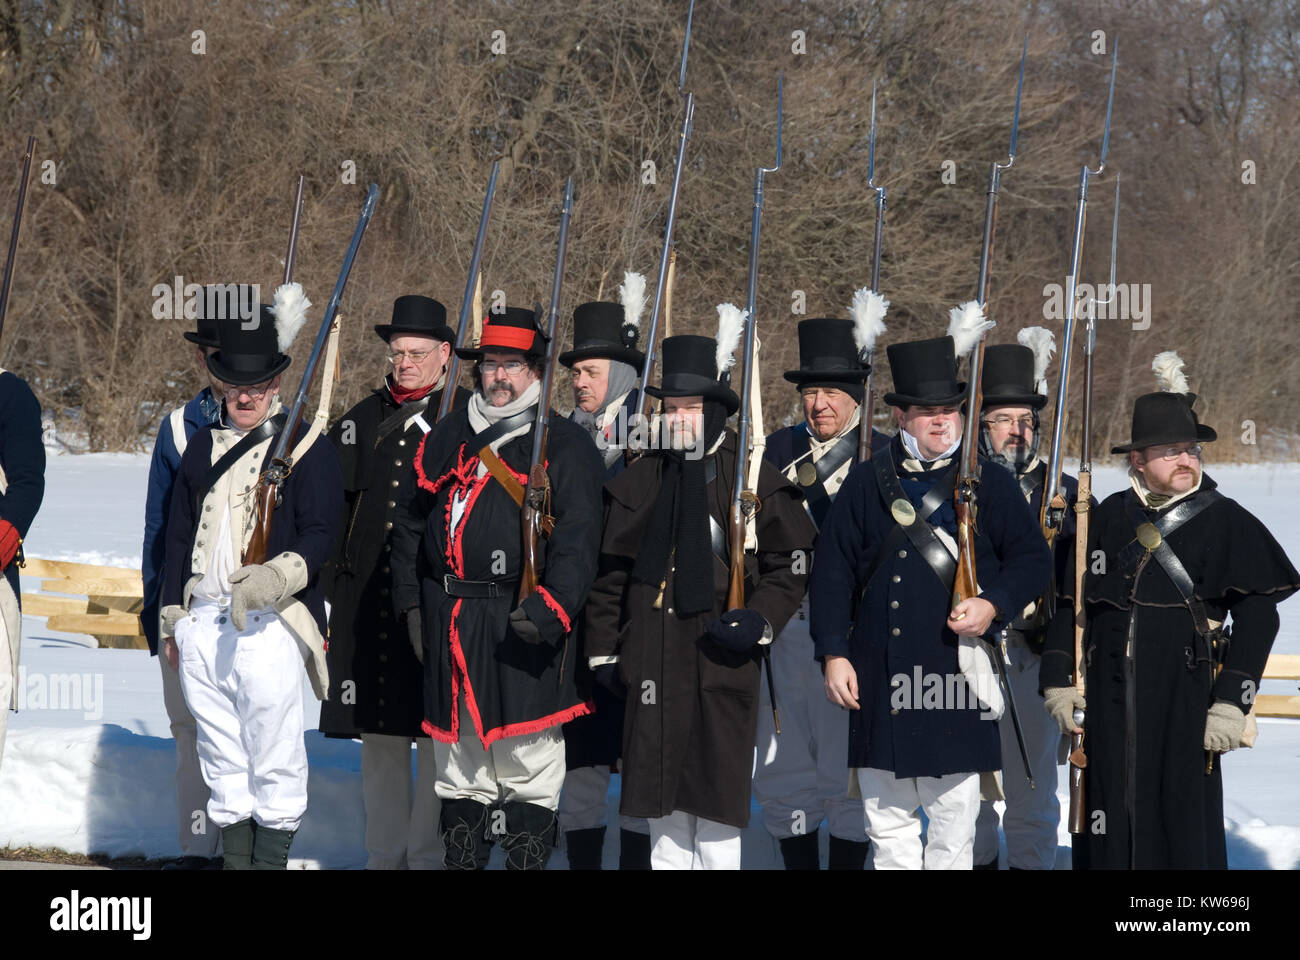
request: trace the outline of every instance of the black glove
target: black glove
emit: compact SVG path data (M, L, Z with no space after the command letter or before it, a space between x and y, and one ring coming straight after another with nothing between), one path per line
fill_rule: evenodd
M617 663L606 663L595 668L594 673L596 683L603 687L620 700L625 700L627 695L628 691L619 674L619 668Z
M534 644L539 644L543 642L540 630L528 617L521 605L515 609L509 616L509 626L520 639L527 643Z
M410 642L414 653L418 661L422 664L424 659L422 629L420 611L418 607L413 607L406 612L406 623Z
M756 611L746 608L739 608L725 612L721 618L710 621L707 627L707 634L716 643L725 649L740 653L749 652L763 637L766 625L765 619Z

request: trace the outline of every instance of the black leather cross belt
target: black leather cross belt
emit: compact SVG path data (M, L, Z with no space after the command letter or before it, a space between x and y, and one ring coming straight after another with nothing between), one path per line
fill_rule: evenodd
M445 574L443 578L443 589L447 595L460 598L490 599L509 595L511 585L503 581L478 581L458 579L449 574Z

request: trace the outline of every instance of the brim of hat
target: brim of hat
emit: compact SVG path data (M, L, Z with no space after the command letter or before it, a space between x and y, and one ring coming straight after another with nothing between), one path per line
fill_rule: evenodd
M251 371L233 369L220 362L220 352L207 357L207 366L210 373L223 383L238 386L246 386L260 383L270 380L288 368L292 359L284 354L279 354L273 365L267 368Z
M481 360L488 350L480 348L455 348L455 352L461 359L475 361ZM492 347L488 349L494 353L500 353L504 354L511 353L518 354L525 357L545 357L544 351L526 351L515 348L501 347Z
M792 383L799 385L810 382L831 383L864 384L871 373L869 369L864 369L860 371L818 371L798 370L786 371L783 375L784 379Z
M943 397L918 397L895 393L886 393L882 399L887 406L897 407L920 406L928 407L933 406L944 406L958 404L964 401L967 396L966 383L958 382L958 392L952 395Z
M1170 435L1158 434L1150 438L1145 438L1125 444L1112 447L1110 453L1115 454L1126 453L1151 447L1187 442L1209 443L1217 440L1217 432L1212 428L1203 424L1197 424L1196 438L1191 438L1180 432L1179 435Z
M417 335L430 337L453 345L456 340L456 334L449 326L445 325L433 328L416 328L390 324L379 324L374 326L375 333L387 343L393 335Z
M1042 409L1048 401L1047 396L1035 392L1031 394L1015 393L993 394L983 394L982 399L982 409L997 406L1026 406L1036 411Z
M632 348L594 346L568 351L559 355L558 359L561 364L568 368L572 368L575 363L589 359L607 359L626 363L638 369L643 366L645 357L643 352Z
M187 341L198 346L215 348L219 347L219 342L214 338L205 338L194 332L185 332L182 337Z
M705 399L721 402L726 408L728 415L734 414L739 408L740 402L736 393L729 388L715 382L714 386L704 386L700 388L686 387L678 389L665 389L652 386L646 388L646 393L659 399L694 396L701 396Z

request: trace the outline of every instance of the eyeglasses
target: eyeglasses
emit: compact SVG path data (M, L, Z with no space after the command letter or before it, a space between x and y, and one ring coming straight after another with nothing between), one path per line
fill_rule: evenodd
M502 362L485 360L480 362L479 369L485 376L493 376L500 369L504 369L508 376L516 376L527 367L527 362L520 360L513 360Z
M433 353L433 350L415 351L409 350L403 351L399 350L393 352L388 355L388 359L391 364L396 366L401 362L404 357L417 365L421 363Z
M1195 444L1188 447L1181 447L1171 446L1163 448L1153 448L1153 453L1147 456L1148 460L1174 461L1185 453L1195 460L1201 460L1203 448L1201 444Z
M270 381L255 385L242 385L224 384L223 394L228 398L235 399L242 394L254 400L259 400L266 396L270 389Z
M1019 427L1024 430L1032 430L1036 419L1032 416L1024 416L1017 418L1003 415L987 420L983 421L986 426L1002 429L1010 429L1013 425Z

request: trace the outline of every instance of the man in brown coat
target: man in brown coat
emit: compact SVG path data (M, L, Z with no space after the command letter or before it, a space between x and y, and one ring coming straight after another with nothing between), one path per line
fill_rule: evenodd
M663 383L646 391L664 400L660 446L605 485L605 521L600 570L586 607L586 654L599 682L613 688L626 687L621 813L650 820L653 869L739 868L741 831L748 822L763 646L778 635L802 599L815 531L796 489L768 464L762 466L756 491L763 505L756 516L757 551L746 555L746 605L727 610L726 531L737 458L736 437L724 424L740 403L718 367L714 338L678 335L663 343Z

